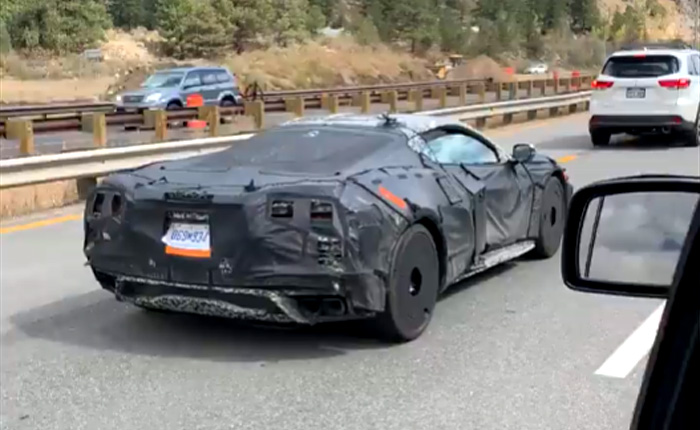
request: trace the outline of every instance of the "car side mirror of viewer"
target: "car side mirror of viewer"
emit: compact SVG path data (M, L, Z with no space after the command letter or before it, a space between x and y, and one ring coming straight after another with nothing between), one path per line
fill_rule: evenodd
M563 239L561 262L563 280L569 288L579 291L642 297L666 298L673 283L679 261L684 249L689 246L693 238L687 237L693 220L700 215L700 178L680 176L650 176L646 175L599 182L578 190L572 197Z

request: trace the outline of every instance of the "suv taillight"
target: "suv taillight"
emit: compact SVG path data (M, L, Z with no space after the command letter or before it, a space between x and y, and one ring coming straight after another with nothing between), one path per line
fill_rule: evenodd
M614 84L614 82L610 81L593 80L590 86L594 89L602 90L611 88Z
M659 85L664 88L673 89L685 89L689 88L690 84L690 79L684 78L676 79L659 80Z

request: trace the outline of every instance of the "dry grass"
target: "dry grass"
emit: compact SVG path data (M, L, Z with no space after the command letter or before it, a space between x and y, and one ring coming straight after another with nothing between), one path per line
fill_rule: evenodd
M223 62L247 84L256 82L268 90L279 89L310 88L410 81L415 80L424 80L433 78L426 61L381 45L374 47L361 46L350 37L340 37L335 39L324 39L286 48L272 48L265 50L248 52L241 55L229 56Z

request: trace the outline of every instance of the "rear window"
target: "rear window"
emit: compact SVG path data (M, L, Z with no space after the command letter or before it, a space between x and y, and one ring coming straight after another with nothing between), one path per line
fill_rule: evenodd
M371 129L318 126L291 126L270 130L256 135L248 139L236 142L231 148L219 154L215 162L227 166L237 165L258 166L267 170L289 172L303 172L319 174L334 174L391 145L396 144L407 148L404 136L397 133L383 132Z
M610 76L622 78L652 78L677 73L680 69L680 64L678 58L668 55L648 55L643 57L627 56L611 57L604 67L603 74Z

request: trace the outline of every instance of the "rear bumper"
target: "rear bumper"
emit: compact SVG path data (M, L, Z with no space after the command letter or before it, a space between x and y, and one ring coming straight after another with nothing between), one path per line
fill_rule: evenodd
M680 116L672 115L593 115L589 121L589 132L604 130L613 133L638 132L642 133L649 132L675 131L678 132L690 132L694 130L695 124L684 119Z
M377 304L376 297L384 297L383 283L374 275L349 275L306 278L303 287L295 286L300 276L278 277L256 287L237 287L221 285L187 284L141 277L104 272L93 267L93 271L102 288L113 293L118 300L146 308L235 319L284 323L305 324L362 319L374 316L378 310L369 309L357 304L366 303L368 298L376 305L384 306L383 299Z

